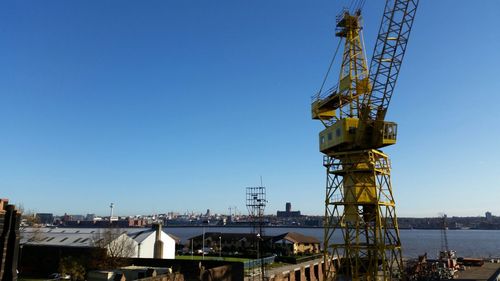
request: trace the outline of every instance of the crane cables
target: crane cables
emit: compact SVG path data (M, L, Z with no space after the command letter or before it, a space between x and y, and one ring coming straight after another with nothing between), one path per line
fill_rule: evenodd
M366 1L367 0L352 0L350 6L349 10L353 12L354 13L355 11L362 10L363 7Z
M318 92L317 97L319 98L321 94L325 84L327 80L332 67L336 57L339 49L342 42L342 40L339 40L339 42L334 53L329 65L329 66L324 78L319 91Z
M323 90L325 84L327 80L334 62L339 49L342 41L340 39L334 54L330 62L329 66L317 95L318 99L319 98ZM361 10L365 4L366 0L352 0L350 5L349 6L349 10L354 12L354 11Z

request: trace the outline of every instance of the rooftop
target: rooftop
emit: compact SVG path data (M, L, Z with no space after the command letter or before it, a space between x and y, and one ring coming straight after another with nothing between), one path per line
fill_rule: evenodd
M313 237L294 232L288 232L274 237L272 241L278 241L284 239L288 240L295 243L309 243L313 244L321 242L317 239Z
M110 229L108 228L25 228L21 230L22 234L21 236L20 245L27 244L33 245L56 246L81 247L94 247L94 241L99 238L99 234ZM126 233L130 237L140 243L150 235L154 233L154 230L150 228L110 228L118 234ZM169 234L164 232L173 239L177 241L178 238Z

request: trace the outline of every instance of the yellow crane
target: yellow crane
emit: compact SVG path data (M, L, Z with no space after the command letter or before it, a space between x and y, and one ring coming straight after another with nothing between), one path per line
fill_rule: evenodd
M384 120L394 90L412 27L419 0L387 0L369 69L367 65L362 32L361 4L353 13L346 9L337 18L335 35L345 42L338 84L325 92L321 91L312 98L312 118L320 120L325 127L319 134L320 151L324 154L323 164L326 168L327 179L325 204L324 241L324 273L327 281L339 277L354 280L391 280L403 278L403 265L400 238L390 177L391 167L389 157L379 149L396 143L397 123Z

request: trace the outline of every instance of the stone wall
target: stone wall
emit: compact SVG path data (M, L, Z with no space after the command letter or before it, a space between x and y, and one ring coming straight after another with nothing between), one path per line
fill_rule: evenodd
M278 268L272 271L276 273L269 274L268 281L324 281L323 270L323 261L318 262L317 260L309 263L303 263L295 267L291 266L285 266L282 271Z
M299 243L294 247L295 251L295 254L300 253L319 253L320 251L320 244L318 243Z
M137 280L146 281L185 281L184 276L183 274L177 273L170 273L172 274L168 274L158 275L153 277L149 277L140 279Z
M166 267L172 268L173 272L177 272L181 273L186 281L191 280L214 281L214 280L223 281L243 281L244 273L243 263L239 262L232 262L209 260L200 261L192 260L179 260L157 259L136 259L127 259L129 264L133 264L137 266Z

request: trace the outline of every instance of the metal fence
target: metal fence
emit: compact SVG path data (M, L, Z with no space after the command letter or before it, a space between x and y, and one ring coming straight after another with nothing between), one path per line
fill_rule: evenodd
M249 269L262 266L261 265L261 262L265 263L264 264L264 265L271 264L275 261L275 257L277 256L272 256L268 257L260 259L255 259L244 262L244 269Z

